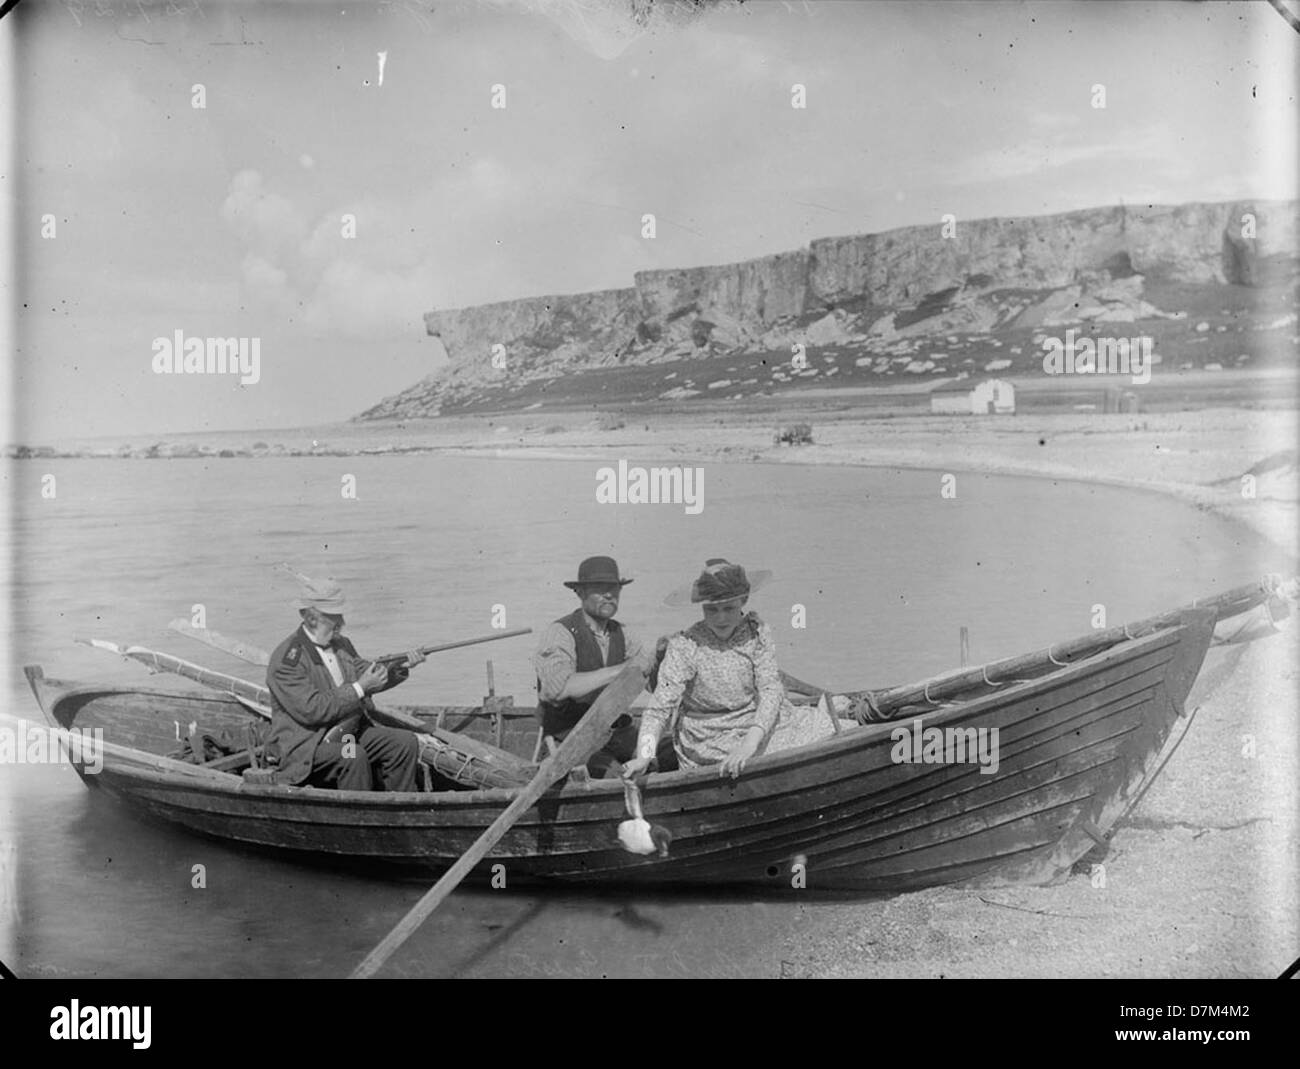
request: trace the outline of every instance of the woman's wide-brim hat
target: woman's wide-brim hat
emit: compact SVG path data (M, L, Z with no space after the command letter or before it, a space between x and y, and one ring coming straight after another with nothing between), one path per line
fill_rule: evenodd
M621 578L616 560L605 556L594 556L581 561L578 571L578 579L571 581L565 581L562 585L575 590L580 586L590 584L618 584L621 588L634 580Z
M769 570L756 570L748 573L745 568L721 558L714 558L707 561L704 569L690 587L674 591L665 601L665 605L680 606L688 604L718 604L745 597L764 586L771 578L772 574Z

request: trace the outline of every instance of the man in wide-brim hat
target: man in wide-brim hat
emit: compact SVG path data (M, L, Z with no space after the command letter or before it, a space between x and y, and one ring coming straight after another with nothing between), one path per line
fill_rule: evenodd
M562 584L574 591L580 602L579 608L549 625L542 634L533 660L538 680L539 712L544 733L558 743L569 733L607 685L618 676L627 661L639 662L648 675L654 664L656 655L613 618L618 611L621 589L633 581L620 576L617 563L608 556L594 556L580 562L577 577ZM633 757L637 734L629 716L623 715L615 722L608 742L587 764L592 776L617 775L623 762Z
M279 783L356 790L414 791L418 788L419 743L413 732L378 726L367 716L373 705L370 695L394 687L409 676L409 668L425 659L418 651L408 652L405 666L392 670L361 658L350 641L343 636L345 599L340 586L332 580L316 581L302 577L302 594L295 602L302 624L275 649L268 664L267 682L272 698L272 722L266 748L269 760L278 765L274 780Z

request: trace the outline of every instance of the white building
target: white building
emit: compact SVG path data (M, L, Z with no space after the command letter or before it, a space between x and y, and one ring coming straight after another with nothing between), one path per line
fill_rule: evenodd
M931 413L968 414L1013 414L1015 410L1015 388L1009 381L998 379L986 379L982 380L965 379L943 383L930 392Z

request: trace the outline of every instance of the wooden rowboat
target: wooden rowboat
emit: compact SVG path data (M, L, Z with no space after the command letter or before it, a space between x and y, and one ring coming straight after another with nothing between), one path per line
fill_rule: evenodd
M1277 614L1279 582L1271 579L1209 601L1023 657L951 673L912 686L849 694L836 703L866 721L815 744L755 759L737 781L723 780L710 768L653 774L642 792L645 818L672 833L670 856L639 856L619 848L617 830L626 817L623 784L571 775L513 826L475 873L482 878L503 863L510 877L601 884L800 886L888 892L949 883L1051 882L1105 839L1149 781L1219 625L1263 607ZM445 871L468 849L515 795L512 789L449 790L419 793L351 792L271 785L242 774L237 758L198 765L166 757L190 723L205 731L240 730L257 716L247 695L64 682L46 678L40 666L27 666L26 675L48 720L61 729L100 729L107 743L97 775L71 757L86 784L152 816L207 836L291 853ZM938 728L948 740L974 729L996 740L996 771L945 750L939 760L911 760L922 753L905 740ZM486 738L490 729L475 709L406 708L407 715ZM536 731L528 717L514 717L501 738L517 762L532 750Z

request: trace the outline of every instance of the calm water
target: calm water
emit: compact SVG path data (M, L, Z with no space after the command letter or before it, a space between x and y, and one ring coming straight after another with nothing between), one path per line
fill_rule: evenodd
M708 556L723 556L776 575L750 602L774 624L784 668L835 688L892 685L956 666L959 626L968 625L976 661L1015 654L1088 631L1093 604L1104 604L1112 625L1285 568L1274 550L1213 516L1154 496L1070 483L958 475L956 499L941 498L938 472L706 465L703 513L688 516L680 505L596 505L596 462L408 458L30 462L10 465L5 475L15 503L7 711L16 717L41 718L19 668L33 662L60 677L148 681L144 668L71 644L75 635L148 645L256 679L256 669L173 634L166 622L204 605L209 627L270 649L295 626L292 585L271 569L278 560L342 581L349 597L348 632L364 654L488 633L495 607L503 605L508 627L539 627L576 604L563 586L583 556L609 552L636 581L625 590L620 619L654 636L692 623L692 610L664 607L665 594L690 582ZM424 889L245 853L141 821L88 791L66 766L1 766L0 862L17 871L17 904L1 956L21 974L113 976L337 976L350 970ZM735 898L462 890L435 915L392 962L392 972L414 975L730 975L774 972L756 934L795 924L806 905ZM431 657L395 699L476 703L485 692L485 659L493 658L498 691L532 703L531 636ZM192 865L206 865L207 888L191 888ZM41 498L41 477L55 475L57 497ZM807 628L791 628L793 605L805 606ZM339 493L345 475L356 477L356 500Z

